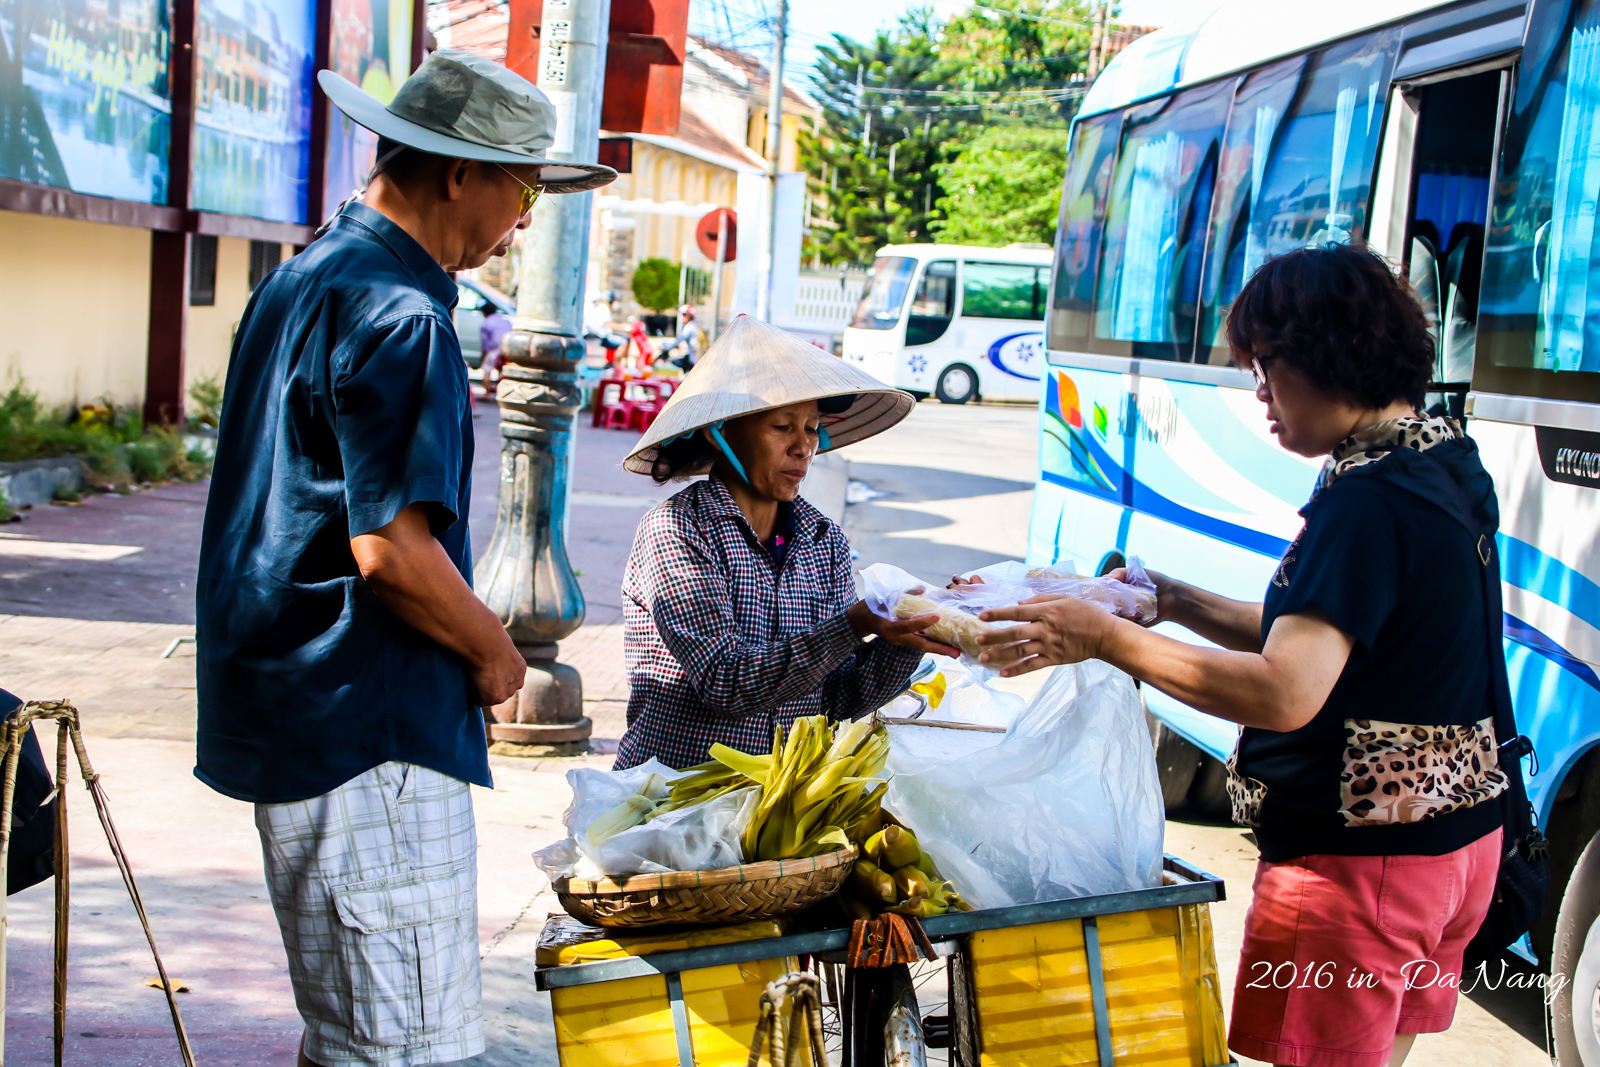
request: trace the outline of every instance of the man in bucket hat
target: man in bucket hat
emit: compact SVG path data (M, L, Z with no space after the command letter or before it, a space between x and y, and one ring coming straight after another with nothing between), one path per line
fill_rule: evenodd
M442 50L429 57L386 107L334 73L321 71L319 82L337 107L379 135L378 162L360 202L347 202L308 249L271 273L255 293L236 334L204 531L197 591L198 777L226 795L255 803L271 899L280 925L304 1030L301 1065L424 1064L466 1059L484 1048L478 956L475 829L468 783L490 785L482 708L510 697L522 684L527 666L496 616L472 594L468 529L472 443L468 380L451 316L457 290L448 272L475 267L506 248L541 193L578 191L606 184L614 171L542 158L554 135L554 109L538 89L499 65L466 53Z

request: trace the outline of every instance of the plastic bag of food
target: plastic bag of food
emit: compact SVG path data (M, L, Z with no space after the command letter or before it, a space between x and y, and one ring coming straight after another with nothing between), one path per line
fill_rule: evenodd
M1036 567L1014 561L1008 561L980 569L963 577L981 577L984 584L995 583L1010 589L1019 584L1031 590L1028 596L1045 594L1069 595L1095 603L1111 613L1144 624L1154 621L1157 611L1157 589L1137 556L1126 562L1126 581L1105 576L1093 578L1076 574L1070 563Z
M997 743L983 744L990 735L915 726L890 726L889 787L884 806L910 827L944 876L959 884L967 901L984 908L1117 892L1160 885L1165 820L1153 751L1138 693L1128 675L1098 660L1058 667Z
M690 805L647 819L648 808L630 809L629 804L664 798L672 781L683 774L653 759L630 769L614 771L580 767L566 773L574 797L562 817L569 837L534 853L536 864L552 879L563 877L588 878L730 867L742 864L741 835L755 812L760 790L753 788L734 791L707 803Z
M939 621L924 632L927 637L956 647L975 662L983 648L976 641L980 634L1014 625L1008 622L985 622L976 617L983 610L1014 605L1033 594L1025 582L1001 581L946 589L934 584L926 583L898 567L880 562L862 570L863 598L871 611L884 618L901 620L927 614L939 615Z

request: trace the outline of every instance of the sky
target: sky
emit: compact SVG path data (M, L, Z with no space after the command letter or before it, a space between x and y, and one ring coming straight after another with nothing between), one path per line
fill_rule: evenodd
M878 28L890 28L915 0L790 0L790 44L786 53L786 62L790 68L785 81L805 84L814 59L814 50L817 45L831 42L833 33L842 33L859 39L871 36ZM1122 0L1120 20L1123 24L1161 26L1181 17L1183 12L1194 7L1197 0ZM936 14L947 17L967 8L967 0L930 0Z

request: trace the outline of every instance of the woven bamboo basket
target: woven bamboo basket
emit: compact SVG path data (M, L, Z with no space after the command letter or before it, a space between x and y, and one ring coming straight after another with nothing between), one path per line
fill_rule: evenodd
M586 923L607 927L632 927L678 924L737 923L769 918L801 910L837 892L850 873L855 856L854 848L841 848L808 858L760 862L713 870L637 875L617 881L608 878L591 881L558 878L552 885L566 913Z

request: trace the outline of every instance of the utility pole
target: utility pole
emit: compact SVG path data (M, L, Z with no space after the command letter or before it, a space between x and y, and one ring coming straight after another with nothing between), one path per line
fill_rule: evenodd
M582 679L573 667L557 662L558 642L577 630L585 619L586 603L566 553L565 538L574 418L583 403L575 370L585 353L581 307L587 270L593 192L540 196L522 241L516 321L505 343L506 360L496 394L501 416L502 462L496 525L490 544L474 571L478 595L499 615L529 666L525 686L514 698L489 710L491 740L555 746L560 753L583 750L593 728L582 712ZM543 0L536 83L554 105L557 123L550 159L596 163L611 0Z
M1091 83L1099 73L1103 65L1103 56L1106 44L1108 5L1103 2L1096 5L1093 20L1093 27L1086 74Z
M769 186L767 201L767 230L762 259L761 287L759 292L757 317L763 321L771 321L772 289L776 263L775 244L778 231L778 181L782 136L784 55L786 43L788 0L774 0L774 42L771 62L766 145L766 166Z

